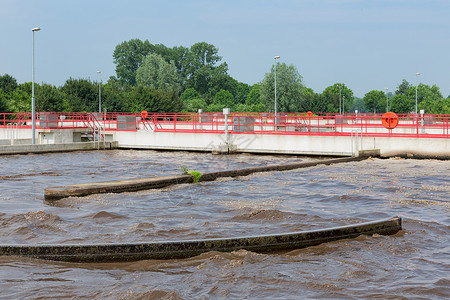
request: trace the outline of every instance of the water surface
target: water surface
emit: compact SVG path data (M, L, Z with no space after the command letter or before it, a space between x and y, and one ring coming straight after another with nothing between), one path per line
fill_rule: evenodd
M280 172L269 172L196 184L184 184L157 190L67 198L56 202L45 202L43 192L45 187L79 183L174 174L181 174L181 165L203 172L314 160L306 157L251 155L216 156L202 153L113 150L36 155L0 156L3 174L0 178L0 244L16 244L138 242L242 236L305 230L374 220L398 215L403 218L404 230L393 236L365 236L277 254L259 254L243 250L230 253L209 252L190 259L161 261L151 260L123 263L84 264L55 262L15 257L0 257L0 297L5 298L38 298L181 299L210 299L233 298L264 299L323 298L395 298L436 299L450 297L449 213L450 209L450 161L389 159L375 159Z

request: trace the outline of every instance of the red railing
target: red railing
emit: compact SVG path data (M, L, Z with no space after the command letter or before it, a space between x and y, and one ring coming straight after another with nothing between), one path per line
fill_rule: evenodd
M46 112L37 112L36 117L36 128L48 128L69 129L82 128L105 131L129 131L146 130L156 132L214 133L223 134L227 128L229 134L259 134L300 135L351 136L356 134L375 137L380 136L434 138L450 138L450 115L429 115L399 114L399 125L393 129L386 129L382 124L381 120L382 114L315 114L311 116L301 113L278 114L276 118L273 114L263 113L232 113L226 117L221 113L185 114L154 113L143 119L139 113L124 113ZM0 113L0 127L31 128L31 113Z

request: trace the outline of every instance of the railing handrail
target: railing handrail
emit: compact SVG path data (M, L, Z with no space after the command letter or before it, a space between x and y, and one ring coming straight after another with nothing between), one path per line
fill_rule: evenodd
M279 113L276 117L271 113L232 113L228 116L228 133L233 134L254 134L323 135L340 135L345 136L350 135L351 131L357 129L365 136L431 137L450 138L450 114L398 114L399 122L397 128L391 130L384 128L381 122L382 114L358 113L344 113L340 114L322 113L314 113L311 117L304 113ZM95 130L108 130L112 131L119 130L141 130L138 125L139 121L144 125L142 130L152 130L156 132L170 132L223 133L225 129L225 116L221 113L150 113L146 119L142 119L140 113L128 112L124 113L108 112L103 113L83 112L36 112L38 124L37 128L45 128L40 125L52 123L40 122L39 115L56 115L56 128L70 129L77 128L91 128ZM0 113L0 128L13 125L19 128L31 128L31 113L27 112L20 113ZM119 129L119 116L128 116L135 117L129 129ZM244 124L249 119L252 125Z

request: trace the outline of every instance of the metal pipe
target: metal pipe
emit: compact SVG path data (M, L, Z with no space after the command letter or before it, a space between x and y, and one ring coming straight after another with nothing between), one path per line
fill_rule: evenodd
M34 146L35 142L35 105L34 86L35 77L34 58L34 33L40 30L40 28L38 27L36 27L32 29L32 100L32 143Z
M275 104L274 102L275 108L274 114L275 120L275 132L277 129L277 96L277 64L276 60L280 58L280 56L274 56L275 64L275 92L274 90L275 94Z

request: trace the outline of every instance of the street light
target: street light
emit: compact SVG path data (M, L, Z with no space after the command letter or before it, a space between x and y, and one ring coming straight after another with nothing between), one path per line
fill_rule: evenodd
M102 71L97 71L97 73L99 76L99 113L101 113L101 74L100 76L101 72Z
M34 146L35 142L35 105L34 86L35 77L34 62L34 33L40 30L40 27L34 27L36 28L32 28L32 100L32 143Z
M275 112L275 125L277 122L277 87L276 89L277 83L277 75L276 71L277 67L277 62L275 61L281 57L279 56L274 56L275 64L275 104L274 102L275 109L274 114ZM275 129L276 131L276 126Z
M387 99L386 112L390 111L389 110L389 105L388 90L390 89L386 88L385 87L386 93L386 101Z
M416 87L415 102L415 113L417 116L417 110L418 106L417 99L417 89L418 85L417 76L422 75L419 73L414 74L416 75Z

